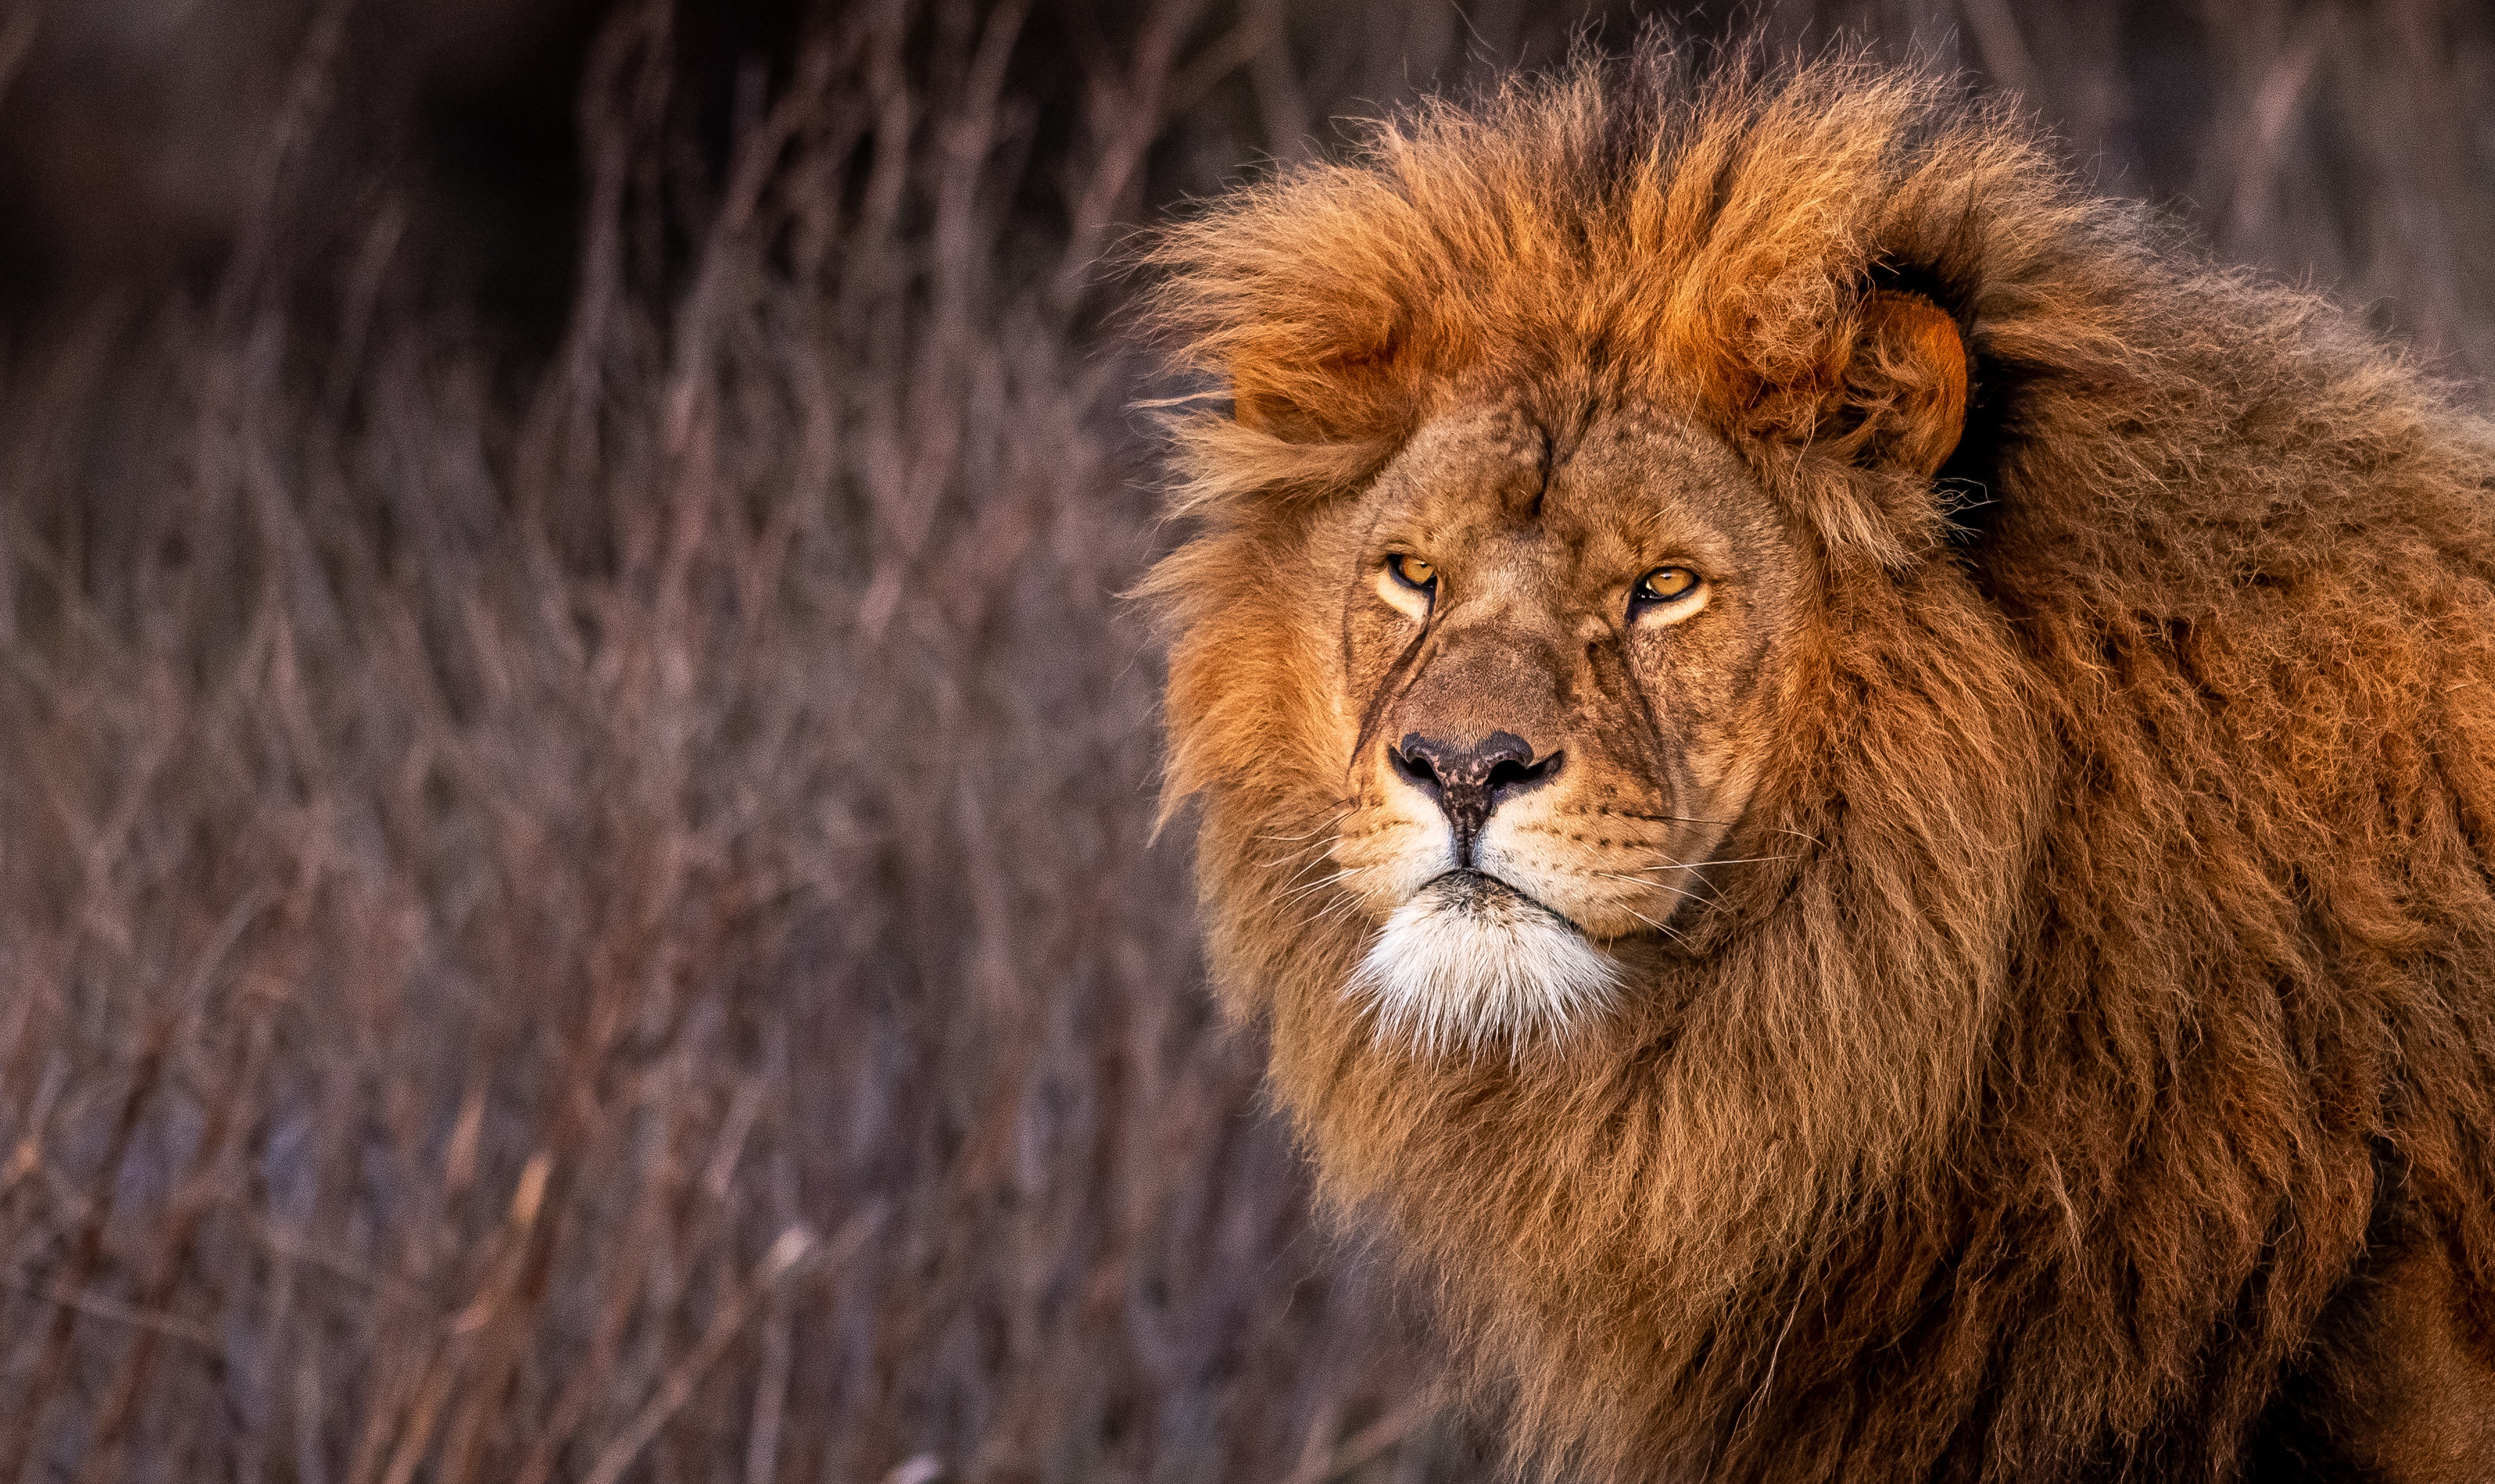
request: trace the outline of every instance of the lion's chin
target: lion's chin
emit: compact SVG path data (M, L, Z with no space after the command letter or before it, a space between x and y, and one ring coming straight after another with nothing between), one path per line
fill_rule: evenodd
M1407 1042L1417 1051L1467 1050L1503 1039L1516 1049L1540 1036L1557 1037L1612 1006L1617 983L1612 963L1563 917L1494 878L1465 869L1435 878L1393 912L1348 987L1373 1005L1378 1037Z

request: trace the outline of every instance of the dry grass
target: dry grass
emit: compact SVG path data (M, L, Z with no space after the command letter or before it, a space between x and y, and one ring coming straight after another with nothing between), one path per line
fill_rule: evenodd
M1431 1396L1431 1347L1340 1241L1311 1232L1291 1156L1255 1102L1256 1048L1207 1022L1181 840L1150 841L1157 662L1119 603L1155 540L1135 359L1098 331L1118 293L1091 265L1123 226L1255 154L1322 147L1310 121L1562 45L1565 23L1524 7L1141 4L1093 31L1073 12L899 0L827 19L712 179L672 158L666 10L628 5L604 32L582 105L593 182L571 330L552 363L517 378L403 283L386 209L313 262L302 189L336 32L316 27L260 173L264 201L215 292L77 305L11 356L0 435L0 1479L613 1480L1450 1478L1478 1467ZM2495 364L2489 27L2454 7L2321 7L2203 36L2209 94L2179 146L2153 113L2155 58L2136 27L1974 0L1889 33L2029 86L2121 185L2190 193L2225 250L2344 283L2463 366ZM1792 36L1883 13L1784 7L1767 18Z

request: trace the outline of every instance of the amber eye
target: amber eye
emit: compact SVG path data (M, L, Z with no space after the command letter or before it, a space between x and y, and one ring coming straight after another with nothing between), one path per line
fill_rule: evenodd
M1407 554L1400 554L1388 558L1388 569L1403 583L1417 590L1429 590L1435 581L1435 566L1423 559Z
M1651 570L1639 580L1632 594L1634 602L1648 603L1669 603L1687 596L1699 587L1701 579L1695 572L1684 567L1667 566Z

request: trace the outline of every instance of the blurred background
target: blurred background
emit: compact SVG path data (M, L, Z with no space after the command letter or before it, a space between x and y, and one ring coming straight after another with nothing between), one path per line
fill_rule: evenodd
M1483 1437L1445 1407L1424 1303L1386 1284L1354 1233L1313 1213L1285 1131L1259 1099L1254 1031L1218 1025L1202 989L1183 820L1154 839L1156 651L1121 595L1174 534L1155 525L1151 360L1119 328L1135 281L1102 265L1136 228L1278 165L1343 149L1352 119L1636 34L1640 9L1483 0L0 0L0 1480L554 1481L1455 1481L1485 1476ZM2061 135L2082 179L2171 211L2218 256L2326 289L2453 377L2495 370L2495 14L2476 1L1798 0L1671 12L1694 45L1751 30L1797 50L1850 37L2011 94Z

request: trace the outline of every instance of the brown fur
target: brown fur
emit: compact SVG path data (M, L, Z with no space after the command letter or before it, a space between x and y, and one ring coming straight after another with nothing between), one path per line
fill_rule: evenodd
M1201 798L1200 873L1219 990L1273 1033L1273 1079L1338 1201L1373 1210L1431 1277L1511 1402L1522 1447L1592 1477L1816 1480L2402 1476L2486 1438L2495 1393L2495 436L2322 301L2199 264L2131 211L2077 193L2025 128L1930 79L1850 62L1712 71L1653 48L1380 129L1364 156L1240 191L1162 238L1160 312L1197 365L1231 379L1238 414L1178 423L1179 506L1199 527L1152 582L1172 626L1170 798ZM1795 532L1807 597L1719 874L1600 1022L1505 1054L1432 1053L1378 1036L1348 983L1377 919L1305 875L1346 809L1346 576L1324 542L1418 429L1473 406L1562 427L1628 403L1672 410L1725 443ZM2383 1352L2412 1356L2447 1423L2442 1439L2396 1437L2401 1407L2347 1378Z

